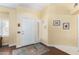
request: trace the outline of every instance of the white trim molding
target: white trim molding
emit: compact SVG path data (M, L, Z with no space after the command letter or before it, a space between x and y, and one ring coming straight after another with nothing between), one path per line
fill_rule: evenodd
M40 39L41 40L39 41L47 46L48 46L50 45L46 42L44 42L44 41Z
M16 46L16 44L9 44L9 47L14 46Z
M78 47L69 46L65 45L49 45L47 46L54 47L55 47L71 55L79 55L79 51Z
M52 47L56 47L56 48L65 52L71 55L79 55L79 51L78 47L71 46L63 45L56 45L48 44L44 42L40 42L48 46Z

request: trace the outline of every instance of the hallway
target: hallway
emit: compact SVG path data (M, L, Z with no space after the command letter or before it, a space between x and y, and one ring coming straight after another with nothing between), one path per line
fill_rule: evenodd
M79 41L78 36L79 36L78 34L79 30L78 32L78 27L79 23L78 25L79 19L78 20L79 8L79 4L77 3L10 3L12 4L7 3L3 4L5 3L1 4L0 5L0 41L3 48L0 49L0 51L6 51L5 55L6 54L11 54L9 53L18 54L22 53L27 55L30 54L32 54L32 52L37 55L41 53L42 54L46 54L47 56L47 54L51 55L50 54L54 55L56 54L58 55L63 54L61 55L67 54L67 53L71 55L74 54L79 55L78 48L79 46L78 45ZM48 46L46 47L40 44L36 44L37 43L39 43L40 42ZM16 49L11 48L9 48L13 46L16 46ZM31 46L27 47L26 46L29 46L27 45L31 45ZM3 47L3 46L7 46L8 47ZM30 44L34 44L36 45L32 45ZM31 52L28 51L31 50ZM20 47L23 47L23 48L21 48ZM20 48L21 49L17 49L19 48ZM36 52L33 51L38 51ZM24 47L23 46L25 46L26 47ZM25 50L26 52L24 52ZM25 53L27 52L27 54ZM62 52L63 51L65 52Z

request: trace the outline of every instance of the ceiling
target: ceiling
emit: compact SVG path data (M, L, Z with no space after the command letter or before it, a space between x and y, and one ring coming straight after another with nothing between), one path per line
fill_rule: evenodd
M16 8L17 6L21 6L26 8L30 8L36 10L41 10L46 6L50 4L46 3L0 3L0 6L5 7L12 8ZM57 4L59 3L55 4L57 3L52 3L53 7L54 5L57 6L64 6L66 8L72 9L73 8L73 4L69 3L70 4L65 3Z
M43 4L45 3L0 3L0 6L5 7L12 8L16 8L17 6L21 6L27 8L31 8L37 10L41 10L42 9L47 5L49 5L47 3Z
M17 4L15 3L0 3L0 6L3 7L14 8L16 8Z

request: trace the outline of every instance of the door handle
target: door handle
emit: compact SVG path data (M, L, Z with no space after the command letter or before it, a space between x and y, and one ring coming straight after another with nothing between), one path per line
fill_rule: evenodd
M16 32L19 34L21 33L24 34L24 31L21 32L21 31Z
M18 34L22 32L18 31L17 34L18 32Z

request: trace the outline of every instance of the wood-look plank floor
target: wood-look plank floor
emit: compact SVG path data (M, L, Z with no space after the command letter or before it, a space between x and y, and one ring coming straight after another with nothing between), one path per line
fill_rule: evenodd
M49 47L48 46L49 50L48 52L44 53L44 55L69 55L69 54L56 48L54 47Z
M58 49L54 47L46 47L49 48L49 51L43 54L44 55L69 55L69 54ZM0 52L7 52L7 55L11 55L12 54L12 50L15 48L4 47L2 48L0 48ZM5 53L4 55L6 55Z

